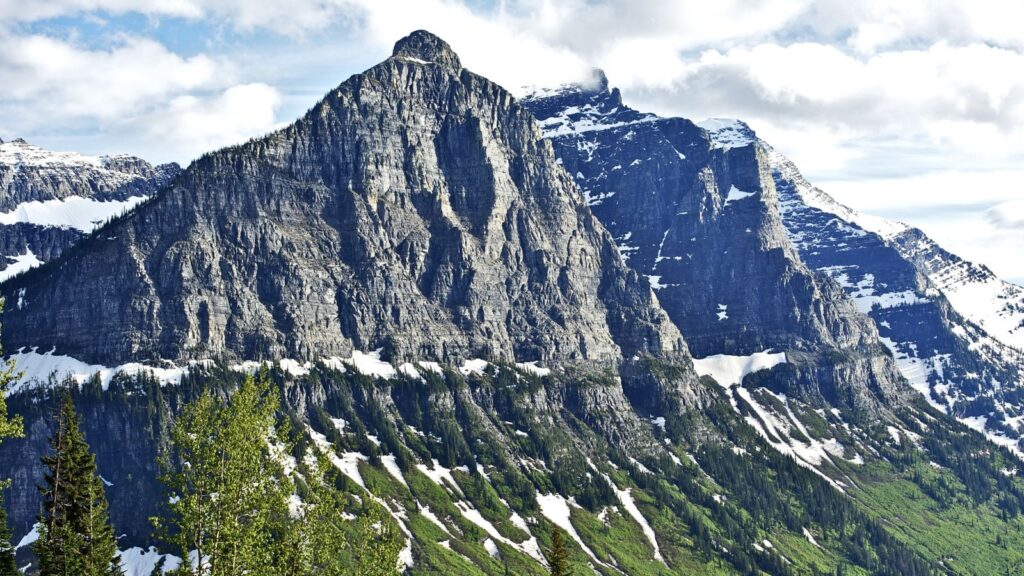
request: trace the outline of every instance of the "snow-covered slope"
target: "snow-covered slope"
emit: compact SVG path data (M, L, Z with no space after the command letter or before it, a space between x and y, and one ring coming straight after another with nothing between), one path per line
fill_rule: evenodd
M919 230L910 228L893 238L893 243L907 259L911 260L947 298L957 311L967 319L979 325L990 335L1001 342L1018 350L1024 350L1024 287L1001 280L986 267L963 259L943 249Z
M4 280L59 255L68 247L106 221L131 209L172 179L180 170L176 164L153 166L138 158L124 155L110 156L88 156L73 152L52 152L18 139L9 142L0 142L0 281Z
M525 100L583 190L593 210L616 236L623 259L647 278L697 356L750 354L770 347L778 351L806 349L815 340L799 330L812 324L819 305L785 293L804 264L822 276L821 293L844 292L853 305L849 311L834 297L829 298L841 317L869 315L904 377L932 403L1004 445L1019 449L1024 401L1020 398L1024 358L1018 350L1024 345L1024 289L1002 282L986 269L949 254L917 230L904 224L852 211L806 181L793 163L762 141L743 121L715 118L694 125L683 119L665 119L631 110L599 73L595 88L571 86L528 94ZM768 296L781 293L783 307L809 312L790 324L762 314L777 302ZM699 198L694 181L719 190L717 201L686 202L688 196ZM780 260L792 262L790 271L771 279L769 272ZM774 189L743 179L764 170ZM773 238L772 212L777 212L786 241ZM741 282L719 282L715 271L725 270ZM759 218L737 218L760 206ZM700 258L711 253L715 260L701 269ZM793 368L807 360L794 353ZM833 334L851 332L832 325ZM759 261L747 274L742 266Z
M859 213L841 204L803 178L795 164L764 143L769 154L783 221L792 242L808 265L833 279L853 298L859 309L874 319L885 344L892 350L905 377L934 404L1000 443L1019 451L1024 410L1024 356L1019 351L1024 332L1019 328L1024 317L1024 289L998 279L984 267L968 262L942 249L919 230L900 223Z
M694 356L734 355L743 357L772 348L777 354L797 351L784 386L807 401L845 403L865 414L876 414L906 389L878 340L873 323L861 316L845 293L804 266L782 226L767 158L751 128L738 120L712 119L696 124L684 118L665 118L631 109L599 70L591 84L530 93L522 100L552 142L564 167L574 176L595 215L614 234L622 260L647 279L665 310L680 328ZM842 370L833 370L837 352L850 360ZM879 401L876 395L888 395L891 400Z

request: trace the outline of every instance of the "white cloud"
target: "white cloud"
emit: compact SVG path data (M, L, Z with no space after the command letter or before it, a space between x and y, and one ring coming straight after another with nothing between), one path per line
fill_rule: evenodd
M310 32L324 30L346 17L348 5L345 0L96 0L52 0L33 2L21 0L0 0L0 22L30 22L65 16L85 15L102 13L116 15L134 13L155 17L176 17L196 20L204 18L217 19L227 22L234 30L245 31L265 29L287 35L298 36Z
M28 2L22 0L0 0L0 22L28 22L66 16L103 12L116 14L135 12L151 15L163 15L195 18L201 16L201 12L193 1L188 0L51 0Z
M80 48L72 43L42 35L20 36L0 36L0 74L5 80L4 93L0 100L0 106L22 110L29 130L37 123L52 124L63 119L88 117L102 119L121 118L170 95L200 88L224 81L226 71L210 58L202 55L183 59L155 41L133 36L123 36L115 46L107 50L92 50Z
M986 213L989 221L996 226L1003 228L1018 229L1024 231L1024 199L1019 198L1015 198L998 204L989 209ZM1020 194L1024 185L1018 183L1014 183L1018 188L1018 195Z
M205 99L192 96L180 96L172 100L167 107L159 110L137 122L151 139L166 139L172 153L186 157L194 157L203 152L244 141L250 137L263 134L275 128L276 123L275 112L281 101L280 93L274 88L265 84L255 83L232 86L219 94Z
M239 83L237 70L228 61L200 54L185 59L154 40L133 36L119 36L109 49L89 49L68 41L41 35L20 36L7 34L0 36L0 76L5 79L4 93L0 96L0 117L5 117L4 137L22 136L46 145L46 134L55 131L91 133L95 140L82 151L98 153L129 152L144 155L152 161L189 160L212 148L238 142L273 129L280 98L278 91L265 83Z

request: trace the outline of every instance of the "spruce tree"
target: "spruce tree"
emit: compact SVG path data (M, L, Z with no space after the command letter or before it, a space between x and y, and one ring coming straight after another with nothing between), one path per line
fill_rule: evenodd
M6 509L2 497L2 492L0 492L0 576L14 576L18 574L13 547L11 543L11 533L7 523Z
M122 574L113 530L110 524L103 484L96 471L95 459L80 429L78 416L71 399L71 392L65 392L53 435L50 441L52 453L41 460L48 470L44 477L42 514L39 519L39 537L34 546L42 576L116 576Z
M570 576L568 551L560 530L556 526L552 530L552 544L551 549L548 554L548 560L551 576Z
M14 551L11 541L11 534L7 522L7 516L3 493L9 485L9 479L0 477L0 576L13 576L18 573L16 568ZM9 417L6 399L7 393L11 383L14 379L14 367L12 363L0 372L0 443L6 438L15 438L23 436L23 427L21 417ZM2 300L0 300L0 311L2 311ZM2 349L0 349L0 356L2 356Z

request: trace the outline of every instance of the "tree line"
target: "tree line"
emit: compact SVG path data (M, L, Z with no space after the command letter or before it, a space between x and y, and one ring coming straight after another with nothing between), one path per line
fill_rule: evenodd
M356 518L345 512L350 503L329 463L320 455L311 455L299 463L292 457L287 432L278 421L278 396L268 377L250 377L225 401L206 391L184 408L170 432L170 450L161 458L162 480L168 496L164 514L152 519L156 533L180 558L157 567L157 573L178 576L383 576L397 573L398 554L404 543L380 504L366 497ZM32 549L37 561L35 569L42 576L120 576L123 569L104 491L104 484L83 434L70 392L65 390L55 421L48 454L43 457L42 502ZM4 506L0 501L0 576L19 575ZM22 436L22 420L8 416L5 394L14 376L10 370L0 375L0 439Z
M151 519L156 534L178 557L162 560L153 573L174 576L380 576L397 574L403 539L383 505L366 496L355 505L327 456L309 451L303 459L294 458L287 418L280 418L278 392L266 374L249 377L225 400L206 390L185 406L170 430L169 450L161 456L161 480L168 494L164 514ZM104 489L105 485L83 433L70 391L65 389L54 423L49 453L41 459L46 470L41 487L42 503L32 548L38 564L35 569L41 576L124 576ZM7 415L6 392L15 375L10 368L0 374L0 440L23 435L21 418ZM4 506L0 499L0 576L19 575ZM551 575L571 575L568 551L560 532L555 527L548 556ZM346 512L355 506L357 515Z

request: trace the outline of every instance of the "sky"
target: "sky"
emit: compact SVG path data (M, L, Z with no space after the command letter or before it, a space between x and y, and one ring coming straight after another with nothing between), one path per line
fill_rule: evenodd
M743 119L764 139L795 161L807 178L852 208L917 225L951 251L986 265L1006 279L1024 284L1024 119L1024 4L1019 0L674 0L508 0L499 2L461 0L0 0L0 139L19 137L46 148L95 154L132 153L154 162L177 161L185 165L203 152L266 133L298 117L330 89L390 55L393 42L415 29L428 29L450 42L465 66L519 93L525 85L552 86L585 78L592 67L602 68L630 107L686 118L731 117Z

